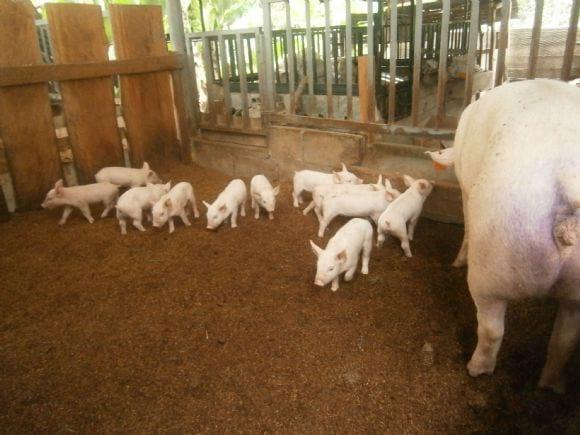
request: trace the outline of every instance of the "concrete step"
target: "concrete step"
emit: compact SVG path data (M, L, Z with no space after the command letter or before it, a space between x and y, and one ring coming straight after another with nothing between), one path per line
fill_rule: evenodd
M203 126L200 130L200 135L202 139L232 144L232 145L249 146L265 148L267 147L266 135L263 130L247 130L234 128L212 127L207 127Z

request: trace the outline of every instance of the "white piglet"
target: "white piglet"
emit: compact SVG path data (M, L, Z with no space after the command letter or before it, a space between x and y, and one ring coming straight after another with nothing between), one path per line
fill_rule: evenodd
M199 217L199 212L196 205L193 187L190 183L184 182L179 182L171 190L160 198L155 204L152 209L153 227L161 227L167 222L169 222L169 232L174 233L174 226L173 217L178 216L186 226L192 225L187 216L187 211L186 207L189 203L193 210L195 219Z
M107 182L125 187L133 187L144 186L148 183L160 183L161 181L155 171L151 170L148 163L146 161L140 169L135 168L115 167L106 167L99 170L95 176L96 182Z
M426 199L431 193L433 188L433 184L427 180L421 179L416 180L407 175L404 175L404 182L408 189L389 205L386 210L382 213L378 220L377 229L378 235L377 246L382 246L385 239L385 234L391 234L396 237L401 241L401 247L407 257L412 257L409 242L413 240L416 225L422 211L423 205Z
M322 208L322 219L320 219L318 236L322 238L327 227L334 218L338 216L357 217L370 217L376 222L381 214L396 197L401 193L393 188L391 191L378 191L374 192L370 191L356 192L341 192L326 196L323 201Z
M330 173L318 172L320 171L304 170L295 172L293 180L293 201L294 207L298 207L303 201L301 195L303 191L312 192L317 185L346 183L347 184L362 184L363 180L359 178L354 174L348 171L343 162L341 171Z
M269 214L269 219L273 219L274 217L273 213L276 205L276 196L279 194L280 186L273 188L268 179L263 175L257 175L252 178L250 185L251 206L254 211L254 215L255 219L259 219L260 208L264 208Z
M243 218L245 215L245 205L247 198L247 189L244 182L240 179L236 179L231 181L212 204L203 202L207 209L207 229L216 229L231 215L231 228L237 228L237 222L238 210Z
M362 264L361 273L365 275L369 273L369 262L373 241L373 231L371 223L364 219L356 218L351 220L342 227L336 233L329 241L324 250L319 247L311 240L310 243L314 253L318 257L317 264L317 270L314 284L321 287L332 281L331 290L336 291L339 287L339 278L340 274L345 273L344 280L349 281L353 278L362 250Z
M41 207L50 209L61 206L64 206L63 214L58 225L64 225L74 208L78 208L84 216L90 223L94 222L90 209L90 204L99 203L103 203L105 208L100 217L105 218L113 207L114 207L118 197L118 186L110 183L96 183L78 186L64 187L62 178L55 183L55 187L48 192Z
M164 195L170 191L171 183L163 184L153 184L149 183L143 187L135 187L122 194L119 199L116 207L117 211L116 214L118 219L122 234L126 234L126 220L129 219L132 221L134 227L141 231L146 231L142 224L143 212L149 212L157 201Z

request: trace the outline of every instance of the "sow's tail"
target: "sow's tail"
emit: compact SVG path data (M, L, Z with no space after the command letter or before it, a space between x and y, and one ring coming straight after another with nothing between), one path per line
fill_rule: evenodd
M453 166L454 162L454 148L450 147L437 151L426 151L425 154L429 155L433 161L436 169L441 170Z
M568 249L576 244L580 235L580 175L568 172L559 177L560 190L566 203L565 208L556 217L554 224L554 238L561 252L565 254Z

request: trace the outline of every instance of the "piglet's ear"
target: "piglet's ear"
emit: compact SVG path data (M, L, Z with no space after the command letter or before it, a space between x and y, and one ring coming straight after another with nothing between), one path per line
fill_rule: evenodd
M144 162L142 168L142 169L149 170L150 168L149 164L146 162Z
M171 188L171 181L169 181L169 182L165 184L165 188L169 191Z
M273 190L274 195L277 196L279 194L280 190L280 185L276 186Z
M343 250L337 254L336 259L341 262L345 262L347 259L347 254L346 250Z
M410 187L413 182L415 181L411 176L407 175L403 175L404 184L408 187Z
M209 202L203 201L201 202L207 207L205 208L210 208L211 204L207 203Z
M419 189L422 191L427 189L428 185L429 184L425 181L419 181L418 184Z
M167 198L164 203L165 207L170 208L171 208L172 204L171 198Z
M60 179L55 183L55 192L57 196L61 196L63 190L64 184L63 186L63 181L64 180Z
M342 170L343 172L347 172L347 168L345 164L341 162Z
M341 183L341 179L339 173L334 171L333 172L333 179L334 183Z
M226 205L222 205L219 209L220 212L226 212L227 208L226 209Z
M387 201L393 201L395 199L395 195L391 192L387 190L386 192L385 190L385 197Z
M383 183L382 178L382 174L379 174L379 176L376 184L382 185L381 184Z
M323 251L320 247L319 247L311 240L310 239L310 244L313 251L318 258Z

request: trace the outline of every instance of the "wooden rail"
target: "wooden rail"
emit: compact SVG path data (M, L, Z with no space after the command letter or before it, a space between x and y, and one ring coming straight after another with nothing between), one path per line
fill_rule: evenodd
M178 54L167 55L123 60L116 60L100 62L57 64L46 64L6 67L2 68L0 76L0 86L17 86L54 81L65 81L95 78L119 75L139 74L179 69L183 68L183 56Z

